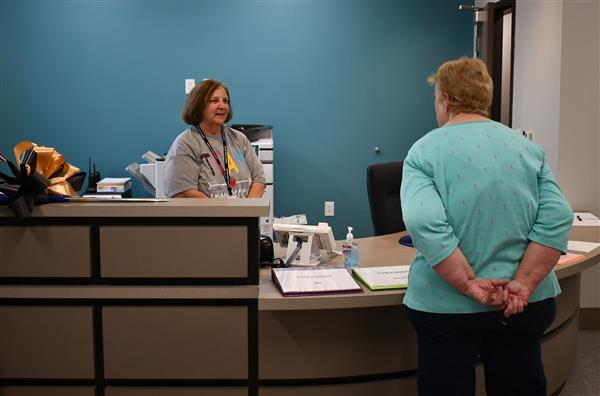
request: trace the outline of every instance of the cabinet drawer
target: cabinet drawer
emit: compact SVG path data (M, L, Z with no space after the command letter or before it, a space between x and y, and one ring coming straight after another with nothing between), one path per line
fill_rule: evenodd
M248 389L243 387L202 387L204 388L185 387L116 387L110 386L105 389L105 396L183 396L248 396Z
M103 307L103 319L105 378L110 379L245 379L248 375L248 336L246 307L231 306L221 307L194 307L169 306L165 307Z
M92 307L7 306L0 306L0 378L51 378L90 379L94 378Z
M194 277L246 277L248 272L248 254L247 231L245 226L106 226L100 228L101 273L103 277L177 278Z
M95 396L95 387L57 386L7 386L5 387L0 387L0 395L5 396Z
M0 277L89 277L91 264L90 255L90 232L88 226L0 226L0 233Z

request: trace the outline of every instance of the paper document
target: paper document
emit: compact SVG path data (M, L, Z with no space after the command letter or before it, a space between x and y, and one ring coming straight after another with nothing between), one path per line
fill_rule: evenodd
M131 178L127 177L124 178L104 178L96 184L100 185L115 186L121 186L131 182Z
M574 212L574 216L573 225L576 226L600 226L600 219L593 214L588 212Z
M118 194L85 194L81 197L84 198L104 199L121 199L123 198L122 195Z
M371 290L380 290L404 288L408 287L408 283L409 265L404 265L400 266L388 266L364 268L353 268L353 271L360 280Z
M569 240L567 250L572 251L588 253L596 248L600 246L600 243L591 242L579 241L573 241Z
M362 292L360 285L355 281L346 268L322 268L316 269L294 268L272 268L272 279L284 296L294 296L312 294L345 293Z
M568 253L564 255L561 255L557 263L557 265L564 265L572 263L579 260L584 257L584 255L571 253Z

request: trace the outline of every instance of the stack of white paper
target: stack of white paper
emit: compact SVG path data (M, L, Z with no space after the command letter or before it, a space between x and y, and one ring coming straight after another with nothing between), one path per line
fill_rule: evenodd
M105 178L101 180L101 181L97 183L97 193L123 193L128 191L131 187L131 178L127 177L125 178Z
M570 241L572 240L568 241L568 245L567 250L572 251L588 253L600 246L600 243L591 242L579 241Z
M600 226L600 219L593 214L588 212L575 212L574 215L573 225L576 226Z

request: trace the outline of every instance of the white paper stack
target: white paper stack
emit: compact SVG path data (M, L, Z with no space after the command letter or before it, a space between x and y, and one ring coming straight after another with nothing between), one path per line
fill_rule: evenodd
M588 212L575 212L574 215L573 225L576 226L600 226L600 219L593 214Z
M575 241L569 240L567 250L572 251L588 253L600 246L600 243L593 242L579 241Z
M98 182L96 188L98 193L124 193L131 189L131 178L127 177L128 178L105 178Z

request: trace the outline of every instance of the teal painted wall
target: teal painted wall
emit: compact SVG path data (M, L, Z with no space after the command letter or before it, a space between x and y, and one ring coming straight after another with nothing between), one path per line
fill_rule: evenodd
M472 54L473 14L458 11L459 1L75 1L5 1L0 2L0 152L10 156L13 145L25 139L57 148L70 162L85 169L90 155L104 176L126 176L125 165L140 161L146 149L165 154L175 136L185 128L179 116L185 98L184 79L213 77L223 81L230 89L234 111L233 123L262 123L274 125L276 167L275 215L307 214L310 223L326 221L333 225L336 238L344 238L346 225L354 225L356 237L373 235L366 191L366 168L368 164L402 159L414 141L435 126L432 91L425 80L444 60ZM323 217L323 202L335 200L336 217ZM135 182L134 194L144 195L142 188ZM379 156L372 151L375 146L382 148Z

